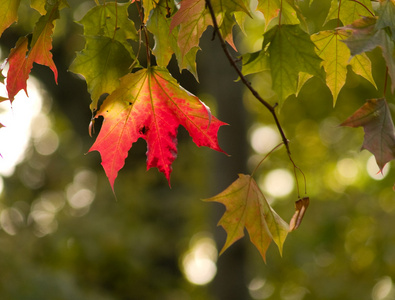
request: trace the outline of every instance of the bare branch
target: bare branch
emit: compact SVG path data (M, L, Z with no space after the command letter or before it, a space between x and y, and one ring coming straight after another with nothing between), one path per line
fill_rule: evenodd
M290 158L290 153L289 142L285 135L285 134L277 116L275 109L276 105L272 105L262 98L257 91L253 88L251 84L245 77L238 66L230 53L228 49L225 41L219 30L219 27L215 15L211 0L205 0L208 9L209 9L213 24L214 28L214 35L216 34L220 41L223 50L230 63L235 70L239 76L244 85L248 88L255 98L269 110L272 115L287 151Z

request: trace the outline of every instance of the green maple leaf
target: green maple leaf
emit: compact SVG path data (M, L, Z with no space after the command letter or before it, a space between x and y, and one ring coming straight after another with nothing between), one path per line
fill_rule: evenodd
M263 13L266 22L265 23L266 28L273 19L279 16L281 12L281 24L299 24L300 22L297 16L296 7L292 1L280 0L258 0L257 10Z
M144 9L144 15L143 22L146 23L149 19L150 13L156 6L156 5L155 1L151 0L142 0L142 4ZM134 2L133 0L132 2Z
M116 5L113 1L105 4L94 7L86 13L86 15L78 22L84 26L84 36L105 36L116 40L123 44L125 48L129 51L131 56L135 59L135 55L132 47L128 40L139 41L139 36L137 32L133 21L128 18L128 11L129 3L119 3Z
M13 23L17 21L17 15L20 2L20 0L2 0L0 3L0 37L6 28L7 29L12 23Z
M302 30L298 25L284 25L280 26L276 26L264 34L263 50L268 44L267 51L269 55L273 84L273 89L277 94L279 98L280 107L289 95L296 93L297 89L299 72L303 72L317 76L321 76L321 60L315 52L315 45L311 40L309 35Z
M220 32L226 41L236 50L233 40L233 28L237 23L235 17L235 12L241 12L245 14L250 16L250 12L243 0L213 0L212 3L213 7L217 20Z
M388 68L388 72L392 80L391 90L395 92L395 55L394 42L384 29L377 29L376 23L377 19L373 17L364 17L355 21L351 24L341 28L350 35L344 41L350 50L351 57L364 52L370 51L379 46L382 50L382 54L386 62Z
M68 69L71 71L80 74L84 77L87 83L88 89L91 95L92 102L90 106L92 111L98 110L97 109L98 102L101 95L107 93L109 94L117 88L119 84L119 78L128 73L131 65L133 61L129 53L121 43L108 37L102 36L92 36L86 37L86 44L84 50L78 53L75 59Z
M261 72L270 70L270 59L266 51L256 51L258 52L244 54L242 57L242 71L243 75L247 75Z
M80 22L84 27L84 34L86 38L85 48L77 54L75 59L69 68L70 71L80 74L85 78L91 96L92 102L90 106L92 111L96 111L100 95L107 93L109 94L119 86L119 78L128 73L131 65L135 58L132 46L129 44L129 40L138 40L138 35L133 23L128 17L128 4L124 4L106 3L106 4L94 7L84 16Z
M359 0L358 2L351 0L343 0L340 2L337 0L332 0L330 9L324 24L333 19L337 19L339 17L340 21L345 25L349 24L358 19L362 16L371 16L371 12L373 11L372 5L370 0Z
M365 133L362 148L372 152L381 171L387 162L395 159L395 138L394 127L389 108L385 98L380 99L373 99L369 100L351 116L346 121L341 124L341 126L357 127L363 127Z
M365 53L362 53L351 58L350 62L349 60L349 65L351 65L352 69L354 72L367 80L377 89L377 86L374 80L372 73L371 61Z
M46 10L45 6L46 7L48 1L46 0L30 0L30 6L36 10L42 15L45 15L47 10ZM59 10L63 9L61 8L69 7L67 0L59 0ZM56 1L57 0L53 1L52 2L52 3ZM49 4L51 3L50 1Z
M377 12L378 13L378 17L376 25L377 30L378 29L382 29L386 27L390 27L392 34L392 39L395 40L395 1L393 0L384 0L379 2L380 5Z
M309 79L313 77L313 75L304 72L300 72L298 78L298 82L297 89L295 95L298 96L299 94L299 93L304 85Z
M347 46L342 41L349 36L342 30L329 31L323 31L311 36L311 38L317 47L316 51L322 60L322 64L326 72L326 84L331 91L333 98L333 105L335 105L338 95L346 80L347 72L347 65L351 65L356 73L364 77L368 80L376 87L375 83L371 73L371 63L366 55L356 55L349 63L350 52Z
M196 59L196 54L200 47L193 47L184 57L182 54L178 44L179 27L177 27L170 31L170 25L172 17L167 15L167 6L171 12L176 10L176 7L172 1L161 0L154 10L147 24L147 29L154 35L155 45L153 49L153 53L155 56L157 65L163 67L167 66L173 54L175 54L180 71L187 68L195 77L197 80Z
M266 260L266 252L272 240L276 243L281 253L283 245L289 230L288 224L273 210L260 190L254 179L250 175L239 174L239 178L222 192L215 196L204 201L224 203L226 210L218 224L224 228L227 234L227 239L220 253L221 254L231 245L244 236L244 227L248 231L251 241L259 251L263 259Z
M178 28L176 28L170 32L170 28L171 16L167 16L167 10L165 6L166 2L165 0L161 0L158 5L154 10L147 24L147 29L154 35L155 45L153 49L153 53L155 56L157 65L166 68L174 52L179 48L177 42L178 32ZM175 6L173 2L170 3L169 9L174 10ZM175 45L176 49L173 49ZM167 38L162 38L165 36Z
M146 24L150 17L150 13L157 5L156 1L152 0L131 0L131 3L133 3L137 1L141 2L141 5L144 12L142 21L145 25ZM140 8L139 9L140 11Z

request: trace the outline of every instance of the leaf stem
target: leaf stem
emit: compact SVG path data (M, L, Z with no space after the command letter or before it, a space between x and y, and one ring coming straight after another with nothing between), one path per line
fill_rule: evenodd
M337 27L340 27L340 16L341 2L343 1L339 0L338 10L337 21Z
M118 9L117 0L115 0L115 25L113 37L112 39L114 40L115 38L116 33L118 29Z
M304 181L304 185L305 189L304 190L305 194L307 194L307 187L306 178L304 173L294 162L291 156L289 156L289 158L293 166L294 174L295 179L297 188L298 198L300 198L300 194L299 183L297 175L297 170L300 172L303 177Z
M373 12L365 5L359 1L357 0L350 0L357 3L364 7L373 17L375 16Z
M142 31L144 32L145 44L146 52L147 64L147 68L149 68L151 64L150 50L149 43L149 39L148 35L144 21L144 17L141 7L142 9L142 7L138 5L137 1L135 1L136 5L140 18L141 25L140 26L140 32ZM140 37L140 43L142 42L141 39L141 34Z
M260 161L254 169L252 173L251 172L251 176L252 178L254 174L263 162L267 157L281 146L285 143L282 142L281 143L274 147L271 151L266 154L264 158Z
M277 116L275 108L278 105L276 104L273 106L262 98L257 91L253 88L251 84L245 77L238 66L236 64L232 56L227 48L225 41L220 32L219 27L215 15L211 0L205 0L211 16L214 28L214 31L217 35L220 41L223 50L230 63L235 70L238 75L239 75L240 79L243 83L250 91L257 100L267 108L272 115L283 142L287 150L288 156L291 156L288 139L286 137L282 127Z

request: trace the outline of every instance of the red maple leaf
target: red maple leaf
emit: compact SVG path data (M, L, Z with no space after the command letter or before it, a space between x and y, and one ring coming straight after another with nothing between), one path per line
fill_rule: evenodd
M156 167L164 173L170 185L171 165L177 155L177 131L179 124L186 128L197 146L206 146L218 151L225 152L218 146L217 134L219 127L226 124L212 116L208 107L196 97L181 87L165 68L151 67L122 77L119 87L104 101L96 116L103 116L104 120L101 130L95 142L89 151L100 151L103 167L113 189L118 172L123 166L129 150L134 142L141 138L145 139L147 143L147 168Z
M28 40L26 36L19 39L8 57L9 69L7 76L7 90L10 101L13 101L16 94L23 89L27 94L26 86L26 82L33 67L33 63L41 64L50 67L54 74L56 83L58 74L57 70L52 58L52 54L50 51L52 48L52 35L55 21L59 16L58 3L51 7L49 7L46 15L42 16L36 24L30 45L31 49L28 53Z

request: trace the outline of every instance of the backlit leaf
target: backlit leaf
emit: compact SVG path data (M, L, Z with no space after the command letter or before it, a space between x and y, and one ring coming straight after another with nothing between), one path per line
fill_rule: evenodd
M150 13L156 6L156 4L157 2L153 0L131 0L131 3L138 1L141 3L142 7L139 7L139 11L140 10L142 9L143 17L143 23L146 24L149 19L150 15Z
M224 204L227 209L218 224L224 228L227 234L227 239L220 253L222 254L225 250L235 242L244 236L244 227L249 234L251 242L256 246L264 260L266 260L266 252L272 240L276 243L281 253L283 245L289 230L288 224L273 210L260 190L254 179L250 175L239 174L239 178L222 192L215 196L203 201L218 202Z
M362 16L372 16L371 13L373 10L370 0L360 0L356 1L350 0L341 0L343 1L336 0L332 0L330 10L325 21L325 23L333 19L337 19L339 17L340 21L345 25L350 24L354 21L358 19Z
M51 1L43 0L30 0L30 6L36 10L42 15L45 15L47 10L46 10L45 6L47 5L47 1L49 5L53 4L53 3L58 0ZM60 10L65 7L67 7L69 6L67 2L67 0L59 0L59 10Z
M118 3L117 6L114 2L110 2L103 5L95 6L78 22L84 26L84 36L105 36L114 39L123 44L125 48L129 51L131 55L134 59L135 55L133 49L128 40L138 41L139 38L133 21L128 18L128 3Z
M52 58L52 54L50 51L52 48L52 35L55 21L59 16L59 9L58 11L59 2L57 2L52 6L47 5L47 11L46 15L40 17L34 28L32 39L30 43L30 50L26 57L25 55L28 49L27 38L20 38L15 47L11 52L8 59L9 67L7 78L7 90L9 98L12 102L17 93L22 89L26 90L26 82L34 63L36 63L50 67L54 74L55 80L57 82L58 73Z
M350 50L352 56L365 52L370 51L379 46L382 50L382 54L386 62L388 68L388 72L392 80L391 90L395 92L395 58L394 43L390 37L384 29L377 29L376 24L376 18L370 17L365 17L355 21L351 24L341 28L349 33L349 37L344 41Z
M315 45L311 40L309 35L305 32L297 25L283 25L277 26L265 33L263 47L265 50L266 44L270 43L267 51L270 57L270 65L272 74L273 88L278 95L280 107L284 102L289 95L296 93L297 89L299 72L304 72L312 75L321 76L321 60L314 51Z
M257 10L263 13L265 20L265 26L267 27L271 21L275 18L279 16L281 11L281 24L298 24L300 23L297 17L297 14L294 7L289 3L292 1L280 0L259 0L258 3Z
M178 40L179 28L177 27L170 31L171 16L166 15L168 14L167 7L173 12L177 9L172 1L161 0L153 12L147 24L148 30L154 35L155 43L153 50L156 60L158 66L165 67L167 66L174 52L176 57L180 71L187 68L195 77L197 80L196 61L196 54L200 47L192 47L186 55L182 55L181 50L178 44Z
M348 61L350 56L350 52L345 44L340 42L342 39L348 37L343 35L341 31L323 31L316 34L311 37L317 48L317 53L323 60L322 64L326 72L326 83L330 90L333 96L333 105L335 105L340 89L344 86L346 79Z
M357 127L363 126L365 134L362 148L371 152L375 157L380 170L382 170L386 163L394 159L395 159L395 139L394 126L388 105L385 99L381 98L382 99L373 99L369 100L351 116L346 121L341 124L342 126Z
M123 166L129 150L137 139L142 138L147 141L147 169L155 167L164 173L170 183L171 165L177 155L177 131L179 124L186 128L196 145L209 147L215 150L223 152L218 145L217 134L219 127L226 124L212 116L207 106L196 97L179 86L177 82L165 68L151 67L137 72L128 74L121 78L120 86L105 99L96 116L104 116L104 121L98 136L90 151L96 150L100 152L104 169L112 187L119 171Z
M19 90L24 89L27 94L27 89L26 82L27 78L25 74L30 74L31 65L29 70L26 70L27 66L26 59L26 54L28 50L28 41L27 37L22 37L18 39L18 40L14 48L12 49L8 58L8 62L10 67L7 74L7 89L10 99L11 103Z
M181 3L181 7L173 17L170 26L170 31L172 31L176 26L180 25L180 28L178 36L178 45L181 51L182 56L186 55L193 47L198 47L200 38L207 27L212 24L212 20L209 12L206 8L205 0L183 0Z
M270 60L268 54L264 51L260 51L252 53L248 53L242 56L242 69L243 75L247 75L256 73L268 70L270 70Z
M155 1L151 0L142 0L142 2L144 9L144 15L143 22L146 23L147 23L150 13L156 6Z
M251 15L250 14L249 10L243 1L244 0L213 0L212 3L215 14L216 15L219 28L220 31L225 40L236 50L233 40L233 32L232 30L235 24L237 24L234 14L237 12L242 12L247 15Z
M353 71L367 80L377 89L377 87L372 74L372 69L371 62L367 55L363 53L353 57L349 63L351 66Z
M20 0L3 0L1 1L0 2L0 37L6 28L7 29L12 23L13 23L17 21L17 15L20 2Z
M298 84L297 89L295 94L297 97L299 93L306 82L314 76L312 75L304 72L300 72L299 75L298 80Z
M350 52L347 46L342 41L349 36L342 30L331 31L322 31L311 36L311 38L317 47L316 51L322 60L322 64L326 72L326 83L333 96L333 104L335 106L338 95L346 80L347 70L347 65L351 64L353 67L355 72L370 81L375 85L371 72L371 64L366 55L359 55L353 58L351 62L349 62Z
M85 77L92 100L91 107L92 112L97 110L97 106L100 96L105 93L110 94L119 84L119 78L123 76L129 72L129 68L135 59L135 55L132 47L129 42L131 40L138 40L138 35L133 22L128 17L128 3L118 4L111 2L93 8L82 18L80 22L84 27L84 32L86 39L86 44L84 49L77 56L70 67L70 71L80 74Z
M133 60L132 59L129 53L121 43L108 37L102 36L93 36L91 37L86 37L86 44L84 50L78 53L69 70L75 73L81 74L85 79L92 99L91 110L94 111L97 109L98 102L101 95L107 93L109 94L117 88L119 84L119 78L128 73Z

